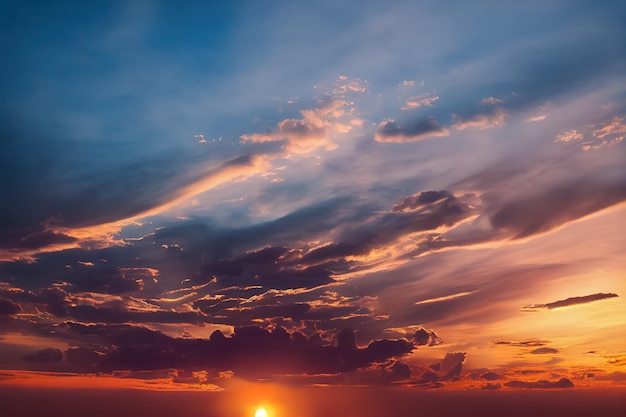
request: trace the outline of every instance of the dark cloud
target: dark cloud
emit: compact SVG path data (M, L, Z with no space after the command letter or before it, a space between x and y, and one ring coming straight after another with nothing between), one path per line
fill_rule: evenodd
M547 347L543 347L532 350L530 353L533 354L556 354L560 352L556 349Z
M622 383L626 382L626 372L618 371L614 371L616 372L611 372L603 375L599 375L594 378L599 379L597 380L612 381L618 383Z
M28 303L40 310L51 314L57 317L65 317L68 312L68 307L71 301L67 292L60 288L56 287L41 289L37 291L33 291L16 288L9 290L0 289L0 293L4 292L4 297L19 303L24 307Z
M291 288L311 288L330 283L334 281L330 276L334 272L325 265L317 265L304 268L297 267L295 253L291 257L285 256L289 249L282 247L269 247L256 252L247 253L232 259L221 259L204 265L199 273L198 279L203 280L199 277L216 277L220 285L227 286L236 285L242 287L253 285L260 285L266 288L286 289Z
M60 362L63 356L61 350L53 348L46 348L38 351L34 353L25 355L23 358L25 361L32 362Z
M340 243L332 243L312 250L303 256L300 262L304 264L314 264L330 260L340 259L349 256L362 253L365 249L361 247L356 243L348 242L342 242Z
M70 292L89 291L111 294L136 294L150 290L158 299L158 291L177 290L183 277L190 277L193 284L202 284L217 279L217 284L210 287L244 287L258 286L264 289L312 288L335 282L333 276L352 271L359 265L346 257L366 254L374 248L388 244L406 234L433 229L445 225L452 225L470 214L470 209L464 201L444 191L422 193L406 199L392 211L380 213L367 206L346 210L353 202L350 198L335 199L300 209L276 220L239 229L220 228L207 224L188 222L164 227L140 239L128 241L126 245L96 250L73 249L60 252L39 254L36 263L22 261L3 263L0 268L15 286L39 288L63 281L72 285ZM305 235L312 242L330 230L337 230L338 241L306 252L300 245ZM398 207L411 205L411 211L398 211ZM154 279L147 271L157 271L158 285ZM175 252L167 248L178 248Z
M484 198L488 208L490 222L494 228L505 230L516 238L521 238L550 230L567 222L571 221L626 200L626 185L624 181L601 183L593 183L589 180L582 179L574 182L567 181L546 189L542 189L502 202L494 194L487 194Z
M88 369L97 366L104 354L104 352L99 351L96 349L80 346L67 349L64 353L65 359L68 364L74 364L78 365L83 369Z
M77 239L67 235L47 230L42 229L31 232L30 234L28 230L22 230L18 232L7 233L3 238L0 238L0 248L8 248L13 250L18 255L22 249L37 249L58 244L67 244L75 242Z
M0 264L0 270L10 281L14 285L23 288L39 289L60 283L70 283L73 292L90 291L111 294L121 294L133 292L140 290L144 281L153 278L143 266L147 265L136 259L140 253L137 247L129 245L123 248L117 247L100 250L92 250L77 249L38 254L37 262L21 261L7 262Z
M145 148L139 149L128 143L107 141L92 141L52 138L41 133L6 131L0 133L3 137L2 152L7 163L3 165L8 174L4 178L13 178L13 185L10 190L12 203L3 205L0 209L0 247L16 253L23 249L37 249L56 244L76 242L74 237L49 230L57 226L81 227L107 223L137 215L180 197L186 188L207 178L217 177L223 173L238 168L246 169L253 165L252 157L245 155L231 158L222 163L215 163L209 170L205 168L210 158L206 155L193 155L181 149L145 152ZM118 157L110 159L111 149L116 149ZM80 178L81 181L68 182L68 178Z
M462 370L462 365L465 360L466 354L461 352L448 352L443 359L430 365L430 370L426 370L422 377L423 382L430 382L456 379L460 377Z
M530 339L532 340L520 341L498 341L494 342L494 344L501 345L505 345L519 347L538 347L545 346L545 345L550 342L546 340Z
M502 376L496 373L491 371L489 371L482 373L480 376L481 379L483 379L491 381L495 380L502 379Z
M121 306L117 308L109 307L96 307L88 305L71 306L67 310L67 316L82 322L113 323L126 323L130 322L139 323L187 323L194 324L215 321L197 312L154 311L128 311L125 307Z
M176 255L176 259L197 265L203 259L207 269L218 266L229 267L229 261L241 258L244 263L251 265L256 262L249 257L266 257L281 256L277 253L283 250L290 251L295 242L300 242L304 235L313 240L334 229L339 225L365 221L371 214L373 209L367 206L359 207L351 197L340 197L316 203L296 210L277 219L241 228L226 228L212 225L210 221L189 221L170 225L158 230L148 238L146 243L161 245L178 245L185 250ZM287 256L283 261L293 260L293 255L285 253ZM213 265L222 261L225 265ZM258 250L263 251L254 255ZM262 266L268 262L261 262Z
M373 217L358 227L349 228L339 236L339 243L313 250L307 255L319 261L324 253L333 259L337 256L360 255L369 253L372 249L392 243L401 237L412 233L433 230L441 226L450 226L466 218L472 214L472 209L463 198L458 198L450 194L444 198L437 199L427 204L427 200L435 198L431 195L422 196L421 194L413 197L420 203L414 203L408 199L399 204L408 208L412 203L414 210L406 211L393 210ZM434 192L442 196L444 192Z
M402 339L396 340L385 339L372 341L367 347L362 348L355 345L354 334L349 328L338 331L332 344L326 344L315 338L309 338L298 332L290 332L281 327L275 327L270 330L256 326L237 327L231 336L225 336L219 331L215 331L209 339L173 338L143 327L126 325L85 325L67 322L62 329L80 335L83 340L90 340L91 345L72 348L66 351L66 362L85 367L85 369L106 371L127 370L134 371L168 369L212 369L218 371L234 371L237 375L256 378L282 373L296 373L315 374L348 372L408 354L414 349L414 345ZM392 372L399 376L406 375L406 369L399 364Z
M511 388L532 389L552 389L569 388L573 388L574 386L573 382L566 378L562 378L557 381L540 380L531 382L525 381L514 380L504 383L504 385Z
M571 297L566 299L544 304L535 304L524 306L523 309L538 309L543 308L548 309L552 309L587 303L601 300L611 298L618 297L618 295L613 293L598 293L585 296Z
M405 363L400 361L395 361L392 366L391 369L393 374L403 379L407 379L410 378L411 374L411 370L409 366Z
M421 375L419 379L418 378L418 383L423 384L433 383L438 381L439 377L436 372L434 372L431 370L425 370Z
M419 194L407 197L401 202L393 206L392 211L396 212L400 211L409 210L414 210L422 207L426 205L432 204L444 199L453 198L453 194L449 192L444 190L445 191L428 191L420 192Z
M18 313L22 310L21 309L19 305L15 303L10 300L0 298L0 315L10 315Z
M503 100L492 97L489 97L484 99L477 105L470 110L468 110L461 114L453 114L452 116L453 122L452 127L459 130L470 128L485 129L503 126L507 115L502 106Z
M421 328L414 333L413 338L414 342L419 346L427 345L432 346L441 343L441 340L434 331Z
M382 143L393 142L413 142L433 137L441 137L450 135L448 129L440 125L434 117L430 117L402 126L393 121L387 121L382 123L376 132L375 136L375 140Z

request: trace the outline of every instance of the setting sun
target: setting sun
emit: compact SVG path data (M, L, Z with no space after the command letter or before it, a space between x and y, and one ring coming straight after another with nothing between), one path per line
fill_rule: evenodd
M261 407L257 409L255 413L255 417L268 417L268 414L265 408Z

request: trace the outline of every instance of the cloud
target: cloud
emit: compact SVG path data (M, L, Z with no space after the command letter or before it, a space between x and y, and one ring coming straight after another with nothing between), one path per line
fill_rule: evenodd
M528 123L533 123L542 121L546 119L547 117L547 115L540 115L536 116L533 116L527 117L525 121Z
M11 315L19 313L21 310L20 306L10 300L6 299L0 298L0 315Z
M428 382L444 380L453 380L460 377L462 370L462 365L465 360L466 353L458 352L448 352L442 360L431 365L430 364L431 371L427 371ZM436 378L430 374L436 371Z
M494 342L494 344L501 345L505 345L517 347L539 347L544 346L549 342L545 340L531 339L533 340L519 341L498 341Z
M543 347L532 350L530 353L533 354L556 354L560 352L556 349L547 347Z
M407 197L401 202L393 206L392 211L396 212L411 211L425 206L429 204L433 204L444 199L453 197L453 194L444 190L442 191L423 191L416 195Z
M564 131L556 135L555 139L553 140L556 142L565 142L578 141L583 139L584 135L576 130L571 130L569 131Z
M414 142L434 137L444 137L449 135L449 130L441 126L433 116L427 118L405 126L398 125L395 121L391 120L384 121L380 123L378 129L375 134L375 141L383 143L397 143Z
M611 122L606 124L602 127L597 129L592 132L593 136L599 139L604 139L611 135L618 135L626 133L626 124L623 117L615 117ZM622 139L623 141L623 134Z
M435 101L439 100L439 96L431 96L428 94L425 95L415 96L406 99L405 104L400 110L408 110L417 108L422 107L432 107Z
M73 363L82 364L93 370L109 371L122 370L155 370L172 368L181 370L202 368L220 371L234 371L236 375L257 378L283 373L319 374L348 372L409 354L415 346L404 339L393 340L385 339L373 341L363 348L354 344L354 333L346 328L338 333L333 344L325 344L314 338L301 338L279 326L270 330L257 326L236 327L232 335L227 337L217 330L207 339L172 338L161 333L138 326L122 325L84 325L68 322L68 330L89 338L101 346L98 351L84 347L73 353ZM396 374L405 374L407 370L398 364Z
M18 194L15 204L5 206L0 209L7 221L6 225L0 224L0 229L5 231L0 239L0 258L14 258L20 255L31 255L46 251L79 247L81 243L87 247L99 239L103 240L139 217L155 215L176 205L195 195L239 178L259 173L267 167L266 162L260 155L243 155L208 167L196 161L182 172L169 172L178 165L159 161L142 162L148 167L132 167L136 170L155 171L153 175L140 175L123 169L108 176L91 175L84 188L63 191L64 184L59 185L59 193L52 195L38 185L31 187L31 193L22 200ZM129 177L142 179L124 186ZM23 204L28 208L23 210L17 210ZM52 176L49 181L55 182L56 178ZM11 223L10 218L20 219ZM54 189L57 185L48 185ZM157 166L163 167L160 172Z
M618 297L618 295L613 293L598 293L585 296L571 297L566 299L544 304L534 304L528 305L523 307L523 309L541 309L539 308L552 309L561 308L570 306L588 303L605 299L611 298Z
M269 247L231 259L221 259L214 262L206 263L199 272L204 276L216 277L218 282L226 286L235 285L243 286L252 285L261 285L265 287L282 289L291 288L312 288L335 281L329 276L333 273L323 265L316 265L303 268L297 266L297 253L290 252L286 247Z
M318 100L316 108L300 110L302 118L298 119L290 118L280 121L275 128L264 133L257 133L241 135L242 141L259 143L268 142L285 142L285 151L289 154L308 154L320 148L330 152L338 147L336 139L341 136L351 132L354 128L362 125L363 121L355 116L355 109L352 102L346 100L345 94L351 92L363 93L368 89L358 80L348 80L346 76L341 76L337 85L328 96Z
M603 375L599 375L594 378L599 379L597 380L612 381L618 383L625 383L626 381L626 372L616 371L615 372L611 372Z
M531 382L527 381L512 380L505 383L504 382L504 386L511 388L532 389L552 389L573 388L574 386L573 382L566 378L562 378L557 381L540 380Z
M62 354L61 350L53 348L46 348L38 351L34 353L25 355L23 358L25 361L32 362L60 362L62 359Z
M434 331L421 328L416 330L413 336L414 342L419 346L423 346L427 345L432 346L441 343L441 340Z
M590 141L583 143L582 150L598 150L604 148L609 148L623 141L626 135L626 124L623 117L615 117L612 121L608 123L603 127L592 131L592 135L595 139L594 141Z
M452 117L453 122L452 127L458 130L464 130L470 128L474 128L483 130L503 126L508 115L502 107L503 100L493 97L489 97L482 100L479 105L472 110L462 115L460 114L453 114Z
M393 375L400 377L398 378L406 379L410 378L411 374L411 370L409 366L405 363L400 361L395 361L392 366L391 368Z
M494 380L502 379L502 376L496 373L491 371L488 371L481 374L480 377L482 379L493 381Z
M67 244L75 242L77 239L74 237L48 230L41 230L25 235L21 235L15 236L15 239L10 239L11 236L6 240L0 242L3 246L17 250L24 249L36 249L57 244Z
M556 135L554 142L579 142L583 151L596 151L605 148L613 147L623 141L626 136L626 125L624 117L615 116L610 122L605 122L604 126L597 128L593 125L586 127L586 134L577 130L572 130L564 131ZM587 140L583 141L584 137Z
M514 238L521 238L549 230L568 222L582 217L626 200L626 182L622 179L612 179L605 182L596 182L580 178L576 180L568 179L544 189L530 190L507 201L500 201L496 191L483 196L483 200L486 204L490 222L495 229L502 229L512 234Z

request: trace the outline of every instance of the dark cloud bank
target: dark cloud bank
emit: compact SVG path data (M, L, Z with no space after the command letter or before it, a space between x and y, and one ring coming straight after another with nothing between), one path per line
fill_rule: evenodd
M166 369L232 371L238 376L260 378L280 374L334 374L352 371L408 354L415 349L415 345L403 339L392 340L388 339L376 340L361 348L356 345L353 331L345 328L336 333L332 341L323 341L317 333L308 337L297 331L289 332L280 326L270 330L255 326L237 327L231 336L226 336L217 330L207 339L172 338L160 332L137 326L125 325L86 325L73 322L67 322L59 326L58 331L83 341L83 345L71 348L63 352L57 349L46 348L25 356L24 360L31 362L60 362L63 358L69 367L87 372L111 372L120 370L143 371ZM405 374L407 369L396 369L394 373ZM455 367L448 372L457 372Z

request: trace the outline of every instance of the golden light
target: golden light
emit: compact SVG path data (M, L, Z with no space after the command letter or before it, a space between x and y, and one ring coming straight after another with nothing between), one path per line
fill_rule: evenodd
M256 411L255 413L255 417L268 417L268 414L265 408L261 407L259 407Z

